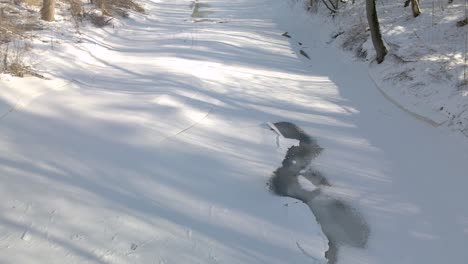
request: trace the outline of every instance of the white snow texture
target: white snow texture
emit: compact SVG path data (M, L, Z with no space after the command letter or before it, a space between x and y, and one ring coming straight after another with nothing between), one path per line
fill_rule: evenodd
M280 166L287 149L298 141L285 139L264 124L281 121L293 122L313 136L324 150L314 161L314 168L321 172L332 185L325 192L349 203L365 217L372 233L365 249L341 247L337 264L420 264L465 263L468 258L468 211L467 200L468 144L465 137L416 119L387 100L369 77L369 70L379 83L380 67L349 58L328 42L335 28L324 17L311 15L302 5L280 0L198 0L198 14L192 15L194 4L187 0L141 0L145 15L130 12L130 18L113 22L113 27L99 28L83 26L79 35L62 14L33 40L33 51L41 59L41 73L51 79L0 77L0 263L95 264L142 263L170 264L219 263L326 263L327 240L310 209L297 200L271 195L266 184L274 170Z

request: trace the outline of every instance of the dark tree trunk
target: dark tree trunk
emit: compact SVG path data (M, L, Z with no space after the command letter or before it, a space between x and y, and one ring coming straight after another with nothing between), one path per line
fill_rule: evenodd
M376 10L375 1L376 0L366 0L366 8L368 23L370 28L373 45L377 54L377 55L376 59L378 63L381 63L384 59L387 53L387 50L383 42Z

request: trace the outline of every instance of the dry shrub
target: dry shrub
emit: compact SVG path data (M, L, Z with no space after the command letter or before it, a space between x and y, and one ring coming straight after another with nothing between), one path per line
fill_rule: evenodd
M89 19L91 23L97 27L103 27L111 25L111 21L114 16L127 17L129 16L128 10L132 10L140 13L144 13L144 8L133 0L91 0L91 3L95 5L99 11L94 10L90 10L83 15Z
M28 6L41 7L42 5L42 0L16 0L14 1L19 1L27 5Z
M24 31L14 22L18 20L16 18L15 20L16 11L9 6L2 6L0 9L0 44L8 42L12 40L14 35L21 35Z
M114 14L121 15L121 14L125 14L127 13L123 10L132 10L140 13L144 13L145 11L143 7L139 4L136 2L132 0L94 0L93 3L94 3L96 7L100 9L104 15L111 16Z
M26 31L37 30L42 29L38 20L37 16L29 11L16 5L12 2L0 2L0 44L8 42L16 38L23 36Z
M144 13L145 11L143 7L137 3L131 0L109 0L112 4L114 6L118 8L132 10L140 13Z
M0 56L1 60L0 67L0 72L8 73L15 76L22 77L28 74L35 75L31 69L31 67L25 63L25 59L24 58L25 54L30 48L29 44L24 42L14 41L13 42L4 44L0 46Z
M458 20L456 24L457 26L458 27L462 27L468 24L468 18L465 18L465 19L459 21Z
M83 5L81 1L82 0L67 0L70 6L70 12L73 18L79 18L83 17L84 14Z
M93 25L100 28L103 27L110 25L113 18L113 17L106 16L98 13L96 12L91 12L87 14L87 16Z
M363 49L363 45L367 40L369 36L367 25L363 23L355 25L348 31L342 34L342 47L346 50L350 51L354 51L358 57L363 58L367 57L367 52Z
M110 4L111 0L94 0L94 3L99 10L101 10L102 14L107 16L111 16L112 12L112 7Z
M24 64L13 62L15 63L10 64L7 72L14 76L20 77L24 77L26 74L30 72L30 71L29 67L24 65Z
M23 39L26 31L41 29L38 18L28 10L20 6L19 4L23 4L32 5L36 4L42 0L35 1L31 0L16 0L9 2L0 2L0 72L8 73L17 76L22 77L27 74L29 75L40 76L32 71L30 66L25 61L25 53L31 48L28 43L20 40Z

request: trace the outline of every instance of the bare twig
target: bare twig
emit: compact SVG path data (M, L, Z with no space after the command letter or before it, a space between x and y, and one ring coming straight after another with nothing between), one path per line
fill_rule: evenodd
M332 13L336 13L338 11L336 9L332 9L332 8L328 6L327 2L324 0L321 1L325 4L325 5L327 9L329 9Z

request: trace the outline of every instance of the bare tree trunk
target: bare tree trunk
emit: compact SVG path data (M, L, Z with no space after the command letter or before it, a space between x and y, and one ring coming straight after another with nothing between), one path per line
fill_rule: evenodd
M55 0L43 0L43 4L41 10L41 18L46 21L52 21L54 20L55 8Z
M378 63L381 63L384 59L385 55L387 54L387 50L383 42L376 10L375 1L376 0L366 0L366 8L368 23L370 28L373 45L376 51L377 55L376 59Z
M420 11L419 0L411 0L411 3L413 15L414 17L418 17L420 15Z

